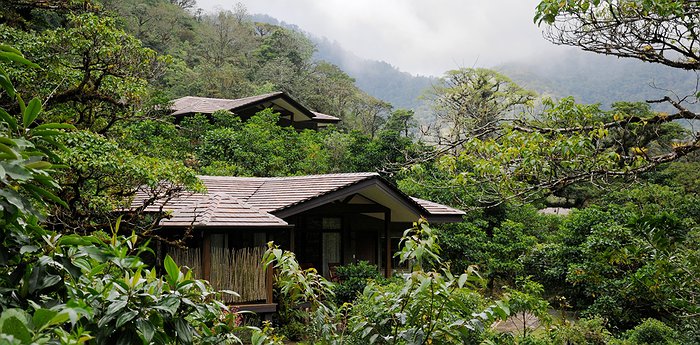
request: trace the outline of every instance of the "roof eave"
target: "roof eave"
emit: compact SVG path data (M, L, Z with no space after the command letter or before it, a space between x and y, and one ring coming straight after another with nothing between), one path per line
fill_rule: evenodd
M161 228L176 228L191 227L195 230L227 229L289 229L294 228L294 225L286 224L288 225L275 225L253 224L247 224L243 225L239 224L233 225L215 225L195 224L193 227L192 224L176 223L174 224L162 224L158 226Z
M445 223L458 223L463 221L464 219L464 215L448 215L434 214L432 215L426 216L426 220L430 223L436 224Z
M388 194L392 193L396 195L396 199L406 207L410 209L415 213L421 215L432 215L429 211L421 205L387 181L378 175L371 175L366 178L358 181L354 183L313 198L308 199L295 204L286 206L269 212L279 218L285 218L323 205L333 200L351 195L373 185L377 186Z

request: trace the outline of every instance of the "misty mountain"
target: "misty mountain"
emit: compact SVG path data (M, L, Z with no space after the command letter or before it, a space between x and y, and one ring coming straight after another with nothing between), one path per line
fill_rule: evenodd
M673 97L674 93L680 97L696 94L697 73L689 71L685 71L657 64L648 63L633 59L625 59L572 49L559 55L535 61L520 61L497 66L493 68L506 75L522 86L542 94L556 98L574 96L577 102L589 104L599 103L605 108L609 108L611 104L617 101L641 101L662 99L666 94ZM658 110L670 111L669 106L656 106Z
M557 99L573 95L577 102L590 104L599 103L606 109L613 103L619 101L642 101L659 99L666 95L677 95L681 97L696 93L697 73L644 62L633 59L624 59L581 51L573 48L560 54L524 61L518 61L490 67L508 76L520 85L544 95ZM417 76L402 71L386 62L364 59L345 49L336 42L324 37L319 37L302 30L296 25L283 22L266 15L253 15L254 20L282 26L304 33L317 45L316 59L329 62L338 66L355 80L358 87L373 96L393 104L395 108L406 108L418 110L421 104L420 96L436 81L436 77ZM655 110L672 111L669 105L654 105Z
M338 66L356 80L356 85L362 90L373 96L391 103L396 108L416 109L421 102L420 97L426 89L430 88L436 78L423 76L417 76L401 71L397 68L383 61L370 60L361 58L341 47L338 43L325 38L311 37L317 45L317 51L315 55L317 59L330 62Z
M386 62L366 59L360 57L345 49L336 42L324 37L316 36L303 30L296 25L280 21L270 16L262 14L256 14L251 17L255 21L277 25L303 33L315 43L317 50L313 56L316 60L329 62L339 67L350 76L355 79L355 84L362 90L372 96L392 104L396 108L417 109L421 102L420 97L435 81L435 77L418 76L402 71Z

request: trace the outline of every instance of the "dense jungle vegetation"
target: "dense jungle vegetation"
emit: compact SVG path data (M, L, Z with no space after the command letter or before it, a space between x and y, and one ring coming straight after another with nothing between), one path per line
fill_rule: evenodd
M285 340L324 344L700 344L700 165L697 154L700 137L677 122L699 118L689 107L700 95L659 94L655 102L667 104L674 112L656 112L646 103L619 102L609 105L582 105L571 98L549 101L493 70L473 68L448 71L426 94L436 120L419 125L410 109L398 109L361 91L344 71L330 63L313 61L314 46L306 36L286 28L253 21L244 7L212 14L201 13L193 0L55 1L4 0L0 9L0 156L0 344L71 344L280 343ZM359 171L379 171L405 192L469 211L463 222L437 227L420 220L404 234L398 256L413 269L406 278L380 279L375 268L363 262L340 269L341 283L331 283L312 270L302 270L292 254L271 245L264 260L275 267L281 311L275 321L248 327L248 318L218 302L222 293L183 270L169 257L155 269L148 241L162 239L153 218L136 211L122 212L138 190L149 193L151 203L185 189L202 190L196 175L278 176ZM700 7L696 1L543 0L532 13L550 41L593 52L637 59L687 71L699 71L698 40ZM343 118L338 128L298 131L277 125L278 114L264 110L245 122L227 112L175 121L166 112L170 99L190 95L236 98L282 90L311 109ZM497 325L535 317L541 327L505 330ZM549 205L573 209L567 216L547 215L537 211Z

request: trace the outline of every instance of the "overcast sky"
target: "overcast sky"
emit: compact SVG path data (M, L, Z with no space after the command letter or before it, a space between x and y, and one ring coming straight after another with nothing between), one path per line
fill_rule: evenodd
M316 35L337 41L344 48L363 58L385 61L413 74L440 75L446 70L474 66L489 67L514 60L527 59L558 52L565 48L555 46L543 39L540 30L532 21L538 0L277 0L241 0L250 13L266 14L288 23L297 25L302 29ZM208 11L219 9L232 10L236 0L197 0L198 6Z

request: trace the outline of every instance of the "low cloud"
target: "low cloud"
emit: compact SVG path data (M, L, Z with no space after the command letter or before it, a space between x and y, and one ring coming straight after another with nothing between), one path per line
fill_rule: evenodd
M488 1L470 0L455 1L437 0L433 1L415 0L294 0L243 0L250 13L262 13L295 25L315 35L338 41L344 48L363 58L385 61L411 73L427 75L441 75L444 71L461 67L482 66L489 67L506 62L526 59L543 54L549 54L561 50L542 38L541 31L532 21L538 0L492 0ZM212 10L216 8L231 9L234 3L226 0L199 0L198 5L206 10Z

